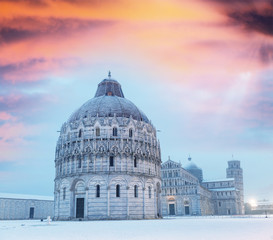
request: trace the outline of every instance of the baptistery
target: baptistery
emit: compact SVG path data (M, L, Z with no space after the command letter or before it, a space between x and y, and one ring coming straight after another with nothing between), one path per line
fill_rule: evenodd
M129 100L125 98L120 83L112 78L110 72L107 79L100 82L94 97L85 103L69 117L67 121L62 125L57 143L55 157L55 165L54 212L56 220L67 220L124 219L149 219L161 217L161 204L160 200L161 184L161 158L160 147L157 137L157 131L145 114Z

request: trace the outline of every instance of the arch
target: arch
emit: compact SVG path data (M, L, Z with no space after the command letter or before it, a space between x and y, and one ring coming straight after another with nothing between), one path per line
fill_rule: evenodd
M92 151L92 148L89 146L88 146L85 148L85 152L88 153Z
M80 183L83 183L84 185L84 187L86 187L85 182L84 180L80 178L75 178L77 179L74 179L71 185L70 189L71 191L75 191L76 190L76 186Z
M75 194L80 194L85 193L86 187L85 186L85 182L83 181L78 181L75 186Z
M153 189L155 186L155 182L152 178L148 178L150 179L147 179L145 183L145 187L152 186Z
M114 177L114 178L110 180L109 184L110 186L119 184L120 185L123 187L127 187L128 185L126 179L122 177L118 176L119 177Z
M124 149L124 154L125 152L126 156L129 156L131 154L131 150L127 145Z
M101 144L98 148L99 153L101 153L105 152L105 147L102 145Z
M133 186L136 185L141 189L145 188L144 187L144 184L142 180L141 179L137 177L133 177L129 183L128 186L131 188L135 187Z
M117 155L119 152L119 150L117 146L113 146L111 149L111 153L115 156L117 156Z
M87 186L89 187L93 186L93 187L97 185L98 184L102 186L107 185L108 185L108 183L106 179L105 179L101 176L97 176L93 177L88 181Z

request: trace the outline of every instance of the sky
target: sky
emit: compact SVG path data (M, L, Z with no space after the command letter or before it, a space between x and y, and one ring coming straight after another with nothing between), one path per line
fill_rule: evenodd
M187 166L189 153L192 161L202 168L205 180L224 178L228 160L240 160L244 173L245 199L273 200L273 19L272 15L273 4L272 0L167 0L116 0L0 0L0 192L29 194L52 195L54 186L54 158L56 144L61 126L77 108L94 96L98 83L105 78L111 69L113 78L119 81L122 86L125 97L135 103L148 117L158 130L163 162L170 158Z

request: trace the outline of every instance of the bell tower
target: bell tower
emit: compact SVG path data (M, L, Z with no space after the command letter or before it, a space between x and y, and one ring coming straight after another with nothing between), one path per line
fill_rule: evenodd
M239 214L244 214L244 197L243 178L243 170L240 166L240 161L238 160L231 160L229 161L228 162L228 167L226 170L226 177L229 178L234 178L235 182L235 187L239 192L239 201L238 205L239 210Z

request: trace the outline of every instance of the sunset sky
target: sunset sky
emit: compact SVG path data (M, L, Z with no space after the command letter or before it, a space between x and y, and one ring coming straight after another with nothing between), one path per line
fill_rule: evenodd
M5 0L0 1L0 192L53 195L55 147L61 125L67 120L71 113L86 101L94 96L98 83L107 76L109 69L112 73L112 77L121 83L125 97L141 108L159 131L158 135L161 145L163 163L170 156L172 160L181 162L185 167L189 153L194 162L202 168L205 179L224 178L228 160L239 159L244 170L245 200L254 198L258 200L267 199L273 201L273 2L269 0L144 0Z

